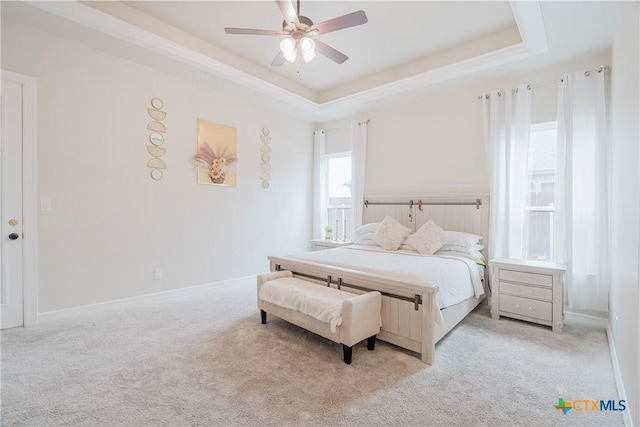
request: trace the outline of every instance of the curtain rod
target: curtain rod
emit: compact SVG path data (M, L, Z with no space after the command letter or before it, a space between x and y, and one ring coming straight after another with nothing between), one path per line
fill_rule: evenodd
M527 89L531 90L531 89L542 86L555 83L562 81L562 78L556 79L544 82L532 84L527 85ZM607 65L605 66L601 66L597 68L592 70L588 70L584 72L587 77L593 72L608 72L611 68ZM481 100L484 96L480 95L476 97ZM485 94L486 98L489 99L491 95ZM517 88L516 91L517 93Z
M348 128L352 125L351 124L347 124L349 125L340 126L329 129L317 129L324 132L326 132ZM368 124L370 121L370 119L365 119L367 120L358 121L358 123L366 122Z

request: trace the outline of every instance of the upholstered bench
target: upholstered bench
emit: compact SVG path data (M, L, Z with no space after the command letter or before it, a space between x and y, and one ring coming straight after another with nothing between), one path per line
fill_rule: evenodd
M294 277L290 271L278 271L257 276L257 304L261 312L262 325L267 323L267 312L309 331L343 345L344 362L351 365L352 347L366 338L369 351L374 350L376 334L380 333L381 321L381 292L370 292L358 295L314 283Z

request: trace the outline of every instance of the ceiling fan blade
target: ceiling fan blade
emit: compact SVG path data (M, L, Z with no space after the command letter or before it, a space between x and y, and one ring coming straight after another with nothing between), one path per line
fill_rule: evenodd
M320 34L324 34L335 31L367 23L368 19L364 11L360 10L360 11L355 12L325 21L315 25L315 26L311 28L316 28Z
M273 30L252 29L242 28L224 28L225 32L228 34L252 35L262 35L275 36L284 35L282 32Z
M285 21L289 24L299 24L298 16L294 7L291 0L275 0L283 16Z
M284 56L283 56L282 52L279 52L277 56L275 57L270 65L273 66L281 66L284 64L285 60Z
M321 54L327 57L337 63L340 64L344 63L348 58L345 54L333 48L321 41L316 39L315 42L316 51Z

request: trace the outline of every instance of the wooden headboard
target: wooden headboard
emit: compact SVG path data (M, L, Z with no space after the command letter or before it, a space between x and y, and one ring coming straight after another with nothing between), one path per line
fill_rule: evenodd
M482 253L487 257L489 241L488 231L489 225L489 195L473 195L463 197L445 197L441 196L435 197L373 197L365 198L363 213L363 224L381 221L385 215L389 215L411 229L414 232L430 219L445 230L452 231L460 231L482 235L485 248Z

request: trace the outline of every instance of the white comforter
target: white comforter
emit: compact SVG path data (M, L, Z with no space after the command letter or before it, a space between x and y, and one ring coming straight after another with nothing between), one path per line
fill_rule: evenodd
M436 295L437 306L441 309L454 305L473 296L479 297L485 294L479 271L475 262L466 258L435 255L422 255L408 251L388 251L378 247L353 245L353 246L301 253L287 256L292 258L377 274L412 283L434 286L439 289ZM440 316L436 315L436 319L441 320Z

